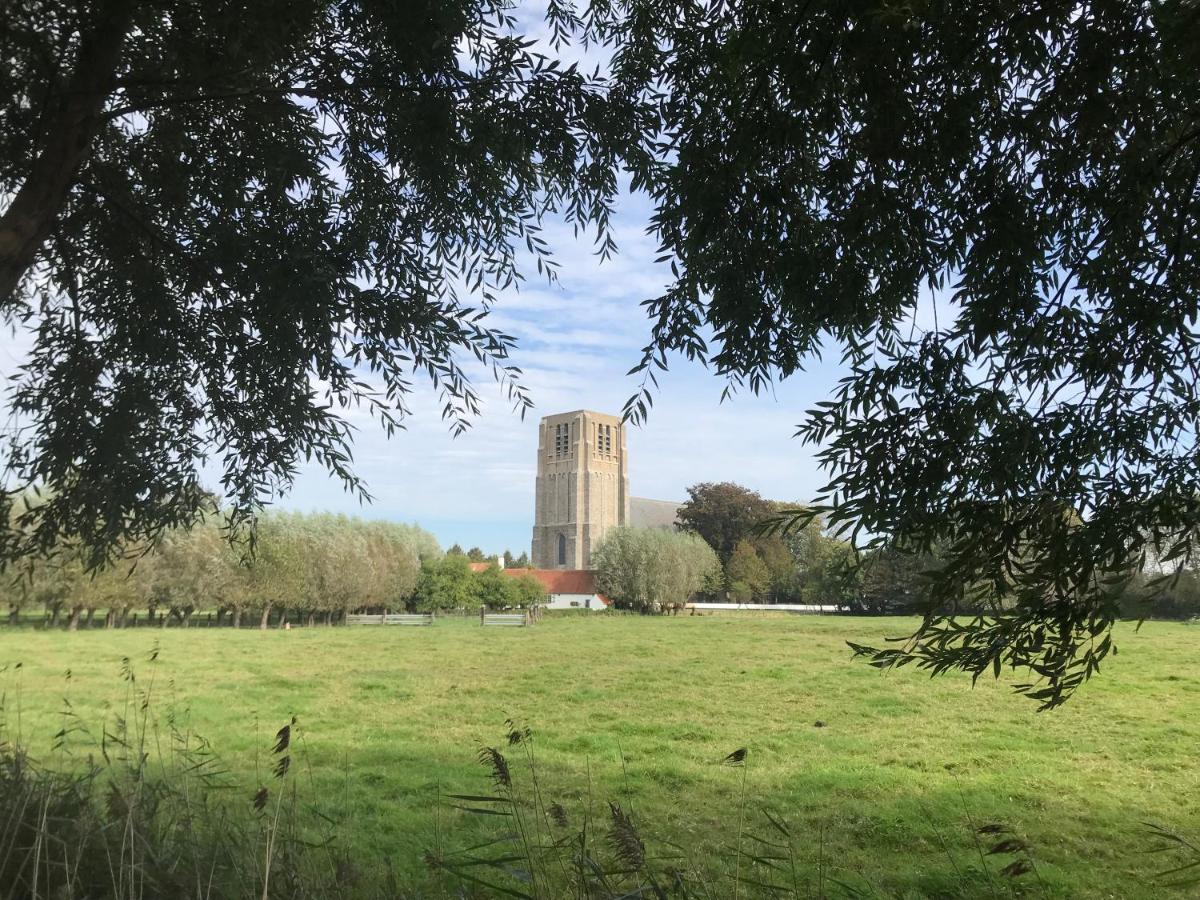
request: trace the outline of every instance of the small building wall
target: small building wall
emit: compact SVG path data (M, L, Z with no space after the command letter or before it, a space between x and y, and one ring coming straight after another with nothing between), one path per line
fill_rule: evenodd
M608 607L598 594L549 594L545 605L547 609L557 610L562 609L579 609L604 610Z

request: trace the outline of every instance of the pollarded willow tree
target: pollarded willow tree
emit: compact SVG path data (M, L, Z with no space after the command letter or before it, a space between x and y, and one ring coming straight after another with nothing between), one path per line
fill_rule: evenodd
M736 387L759 390L831 346L842 353L846 373L832 397L810 413L801 428L831 475L820 511L876 543L919 554L937 547L941 566L931 579L932 607L912 639L893 649L856 648L880 665L913 664L980 674L1010 666L1032 669L1034 678L1018 688L1046 706L1058 704L1097 668L1111 648L1110 630L1125 583L1154 554L1173 564L1195 557L1200 519L1200 340L1200 5L1194 0L1030 3L724 2L701 4L630 0L604 4L602 14L580 24L615 44L615 83L655 105L663 128L656 158L634 174L656 205L652 226L676 275L664 294L647 302L654 332L641 367L651 375L673 350L710 364ZM996 614L964 622L953 617L958 598L997 600ZM645 395L638 395L627 411L644 416Z
M95 565L195 518L202 504L198 470L205 459L221 466L221 499L235 516L246 517L289 484L300 462L314 458L355 492L366 493L350 463L350 427L339 412L354 405L368 406L389 433L402 422L413 380L424 376L438 388L453 428L462 428L479 405L463 360L473 358L493 372L522 411L530 402L509 359L513 338L489 327L484 316L497 291L519 280L518 250L542 273L553 269L539 225L548 213L596 233L602 249L611 249L608 225L617 172L608 135L635 131L636 112L594 77L534 54L502 0L440 0L401 5L337 0L256 2L15 0L4 5L0 55L0 319L31 323L35 342L8 404L16 428L4 453L9 487L49 483L55 495L4 533L3 558L51 550L65 539L78 540Z
M612 599L619 607L649 612L660 611L666 603L685 602L697 592L718 590L722 581L721 563L713 549L698 535L653 528L624 527L610 528L593 551L592 564L597 571L597 588Z

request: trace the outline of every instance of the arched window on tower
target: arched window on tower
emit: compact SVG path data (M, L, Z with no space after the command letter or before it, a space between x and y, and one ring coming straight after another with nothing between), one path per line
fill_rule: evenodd
M557 550L557 564L561 566L566 566L567 550L567 541L565 535L561 534L558 535Z

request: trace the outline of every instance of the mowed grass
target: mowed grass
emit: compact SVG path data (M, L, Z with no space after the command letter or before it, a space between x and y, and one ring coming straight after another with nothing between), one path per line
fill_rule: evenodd
M293 774L364 864L386 858L404 883L428 878L420 858L439 828L446 846L473 844L492 823L441 807L439 793L481 793L488 781L475 758L480 745L502 742L508 717L532 728L542 788L576 813L590 796L597 814L610 797L632 805L653 852L657 838L688 846L700 860L725 851L736 835L742 772L720 764L733 749L747 746L746 818L756 829L766 827L757 810L764 805L790 822L814 868L820 855L833 876L893 896L992 896L991 889L969 870L979 866L972 826L1002 822L1030 844L1042 880L1022 878L1027 894L1069 897L1191 896L1198 888L1167 887L1153 876L1172 861L1151 853L1145 821L1200 838L1200 628L1162 622L1118 629L1119 655L1064 708L1044 713L1000 683L953 676L933 680L909 669L883 674L850 658L845 640L879 641L912 628L912 620L827 617L645 617L596 615L548 619L533 629L481 629L475 620L441 620L433 628L322 628L290 630L148 629L70 634L25 630L0 632L0 663L24 665L6 675L8 732L18 728L34 754L49 760L65 697L94 731L122 705L121 658L131 657L142 689L151 684L160 718L172 708L213 744L249 797L269 767L268 752L275 729L296 715L303 733ZM158 662L145 661L157 641Z

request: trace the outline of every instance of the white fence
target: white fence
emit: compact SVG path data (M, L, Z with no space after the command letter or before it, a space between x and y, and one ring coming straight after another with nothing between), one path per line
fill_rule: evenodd
M526 613L513 614L497 613L489 613L483 612L481 615L481 625L490 626L526 627L532 624L530 615Z
M832 605L776 604L738 603L720 603L698 602L686 604L686 609L699 611L708 610L720 611L783 612L798 614L822 614L835 613L839 612L839 607Z
M421 613L417 614L348 614L345 618L346 625L394 625L417 626L428 626L434 624L434 616L430 613Z

